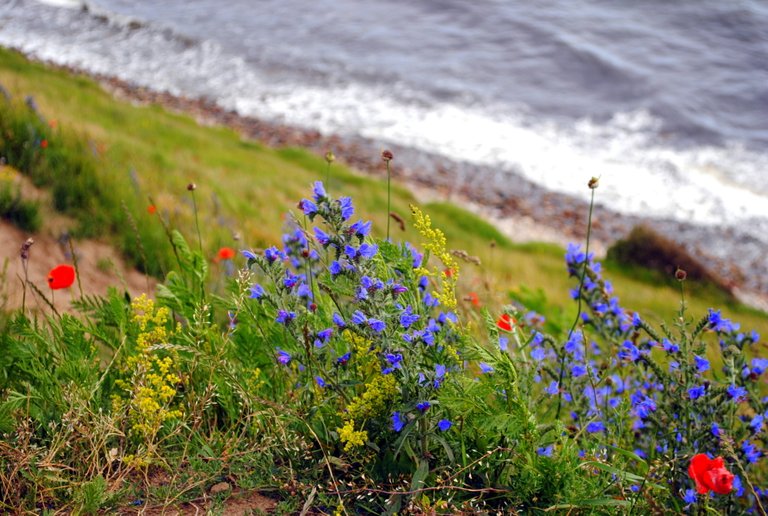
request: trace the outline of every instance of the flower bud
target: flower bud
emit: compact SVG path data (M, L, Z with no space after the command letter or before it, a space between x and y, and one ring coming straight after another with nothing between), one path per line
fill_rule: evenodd
M599 183L599 178L595 177L593 177L589 180L588 185L588 187L591 189L595 189L598 187Z
M678 267L675 273L675 278L679 281L685 281L687 277L687 272L684 270Z
M330 150L326 152L325 157L326 162L330 164L331 163L335 161L335 156L332 151L331 152Z
M196 190L196 184L194 183L189 183L186 188L187 188L188 191L192 191Z
M393 158L393 153L389 150L383 150L381 156L383 161L388 162L392 160Z

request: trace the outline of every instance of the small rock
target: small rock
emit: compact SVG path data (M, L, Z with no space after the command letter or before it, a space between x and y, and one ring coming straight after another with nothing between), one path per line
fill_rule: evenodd
M210 494L214 495L225 492L231 489L231 486L226 482L221 482L214 485L210 488Z

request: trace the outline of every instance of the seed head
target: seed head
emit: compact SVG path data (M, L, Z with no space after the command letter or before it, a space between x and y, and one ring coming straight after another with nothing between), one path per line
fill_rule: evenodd
M588 185L589 188L594 190L595 189L599 186L599 178L595 177L593 177L589 180Z
M684 270L678 267L675 273L675 278L679 281L683 282L682 281L686 280L687 276L687 272Z
M388 162L392 160L393 158L393 153L389 150L383 150L381 156L383 161Z
M326 152L325 157L326 162L329 164L335 161L335 156L332 151L330 151L330 150Z
M196 190L196 184L194 183L189 183L186 188L187 188L188 191L192 191Z
M32 238L28 238L22 245L21 247L20 254L21 259L25 261L29 259L29 251L31 247L34 243L34 241Z

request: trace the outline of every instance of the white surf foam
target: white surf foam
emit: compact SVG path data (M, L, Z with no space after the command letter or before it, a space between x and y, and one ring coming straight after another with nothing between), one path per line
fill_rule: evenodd
M75 17L88 15L50 7L51 12L17 17L0 32L0 44L17 47L38 57L100 73L115 75L138 84L177 94L207 96L240 113L334 133L361 136L385 143L394 143L445 156L451 159L483 165L502 171L496 188L514 190L515 184L509 172L514 171L545 188L569 194L586 191L585 182L592 176L601 177L600 202L622 213L679 220L705 226L723 225L738 227L768 244L768 156L734 146L679 149L666 143L660 131L660 122L644 111L617 113L611 120L599 122L587 119L569 124L542 121L512 107L425 103L419 95L398 85L361 85L325 86L277 81L266 71L253 68L240 57L226 54L217 43L205 40L191 45L188 38L177 38L167 29L142 23L141 27L90 22ZM52 6L68 0L44 0Z

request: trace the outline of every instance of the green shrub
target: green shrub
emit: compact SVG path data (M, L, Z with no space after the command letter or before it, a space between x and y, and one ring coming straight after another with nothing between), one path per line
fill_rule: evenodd
M42 222L38 203L24 200L21 198L21 194L18 188L14 189L12 185L8 182L0 180L0 217L4 218L23 230L29 232L35 232L40 229Z
M661 273L665 278L672 280L678 268L686 271L688 279L715 286L723 291L730 292L730 288L723 279L710 270L699 260L678 244L660 234L646 225L640 225L634 227L626 238L619 240L608 249L607 258L622 265L639 266Z

